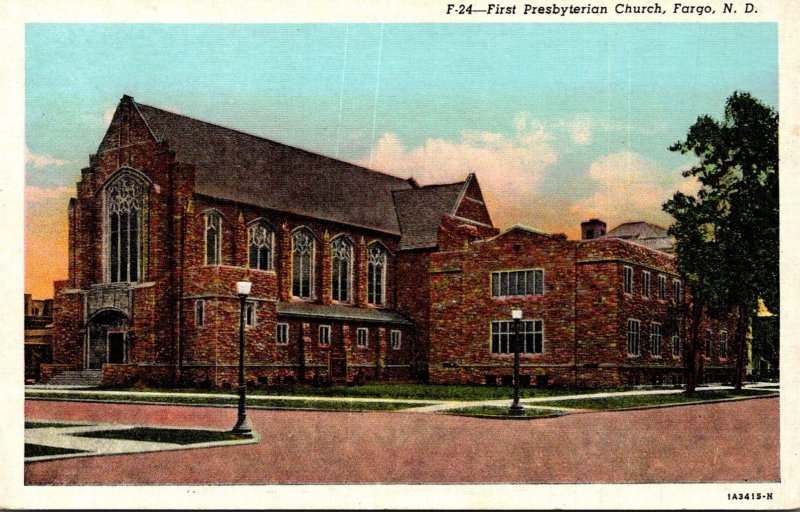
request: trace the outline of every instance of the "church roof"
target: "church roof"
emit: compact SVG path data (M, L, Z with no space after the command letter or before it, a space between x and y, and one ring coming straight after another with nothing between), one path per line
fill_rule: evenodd
M399 235L401 230L392 192L412 189L416 185L413 181L392 176L259 137L139 103L134 103L153 134L160 141L165 141L176 154L177 160L197 166L195 191L203 195L365 228Z
M673 252L674 248L674 240L668 235L668 230L660 226L646 222L641 221L624 223L607 232L606 237L613 237L622 239L657 250L664 252Z
M436 247L438 240L438 229L441 223L442 216L446 214L453 214L467 183L466 181L442 185L432 185L413 189L394 191L394 195L398 218L402 234L400 250L419 249Z

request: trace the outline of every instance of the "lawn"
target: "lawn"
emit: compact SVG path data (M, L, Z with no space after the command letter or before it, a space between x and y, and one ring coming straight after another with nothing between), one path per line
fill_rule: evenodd
M737 392L730 390L721 390L717 391L697 391L694 397L689 398L683 393L679 393L663 395L647 395L623 396L604 398L594 398L567 400L556 400L538 403L538 405L543 405L579 409L604 410L610 410L665 405L694 403L708 401L757 396L778 396L768 391L744 390Z
M509 408L504 406L474 406L463 408L443 411L444 414L449 414L462 416L483 417L490 417L498 419L521 419L508 416ZM552 410L545 409L525 408L523 418L541 418L558 416L561 414Z
M61 455L65 454L80 453L84 452L84 450L71 449L34 444L25 443L24 448L24 454L25 458L45 456Z
M72 434L73 436L80 437L106 439L128 440L163 443L178 444L183 445L227 441L242 440L243 436L235 434L229 431L220 431L189 429L156 428L144 427L136 427L128 429L118 429Z

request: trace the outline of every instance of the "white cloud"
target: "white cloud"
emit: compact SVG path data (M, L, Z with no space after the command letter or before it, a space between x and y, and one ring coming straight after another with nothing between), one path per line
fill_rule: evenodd
M110 125L117 107L115 106L106 110L103 115L103 119L106 125Z
M75 191L74 187L45 188L33 186L25 186L25 200L29 203L33 203L51 199L67 198L74 195Z
M571 139L575 143L581 145L586 145L591 144L593 132L593 122L587 118L573 120L567 126L569 130Z
M26 164L30 164L34 168L42 168L48 166L62 166L68 164L67 160L60 159L47 155L34 154L25 146L25 158Z

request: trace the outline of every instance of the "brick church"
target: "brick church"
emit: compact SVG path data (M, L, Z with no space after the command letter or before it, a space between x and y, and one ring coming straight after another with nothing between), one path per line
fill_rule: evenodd
M43 379L68 370L100 374L104 384L227 386L237 381L239 309L234 283L245 278L253 283L245 309L247 381L254 385L296 382L430 381L440 383L507 383L511 374L511 306L522 306L523 380L530 385L608 386L625 384L678 383L682 377L682 349L685 327L674 311L685 296L664 229L638 222L609 231L597 218L582 224L582 241L516 226L501 233L493 224L474 173L457 183L427 186L140 103L124 95L95 154L91 156L69 205L69 278L55 283L52 364L42 366ZM708 319L704 326L703 363L707 380L722 380L731 370L730 325Z

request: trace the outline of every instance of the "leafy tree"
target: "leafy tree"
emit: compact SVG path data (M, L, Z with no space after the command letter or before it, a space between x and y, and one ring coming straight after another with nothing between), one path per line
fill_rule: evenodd
M687 371L687 394L693 394L699 368L698 330L704 312L712 316L734 315L737 323L734 335L736 370L734 381L738 390L741 386L746 355L745 339L747 327L759 297L763 298L770 310L777 311L779 307L778 200L778 116L776 111L745 92L736 92L727 100L723 121L718 121L708 116L701 116L689 130L686 140L672 145L669 150L695 154L700 162L683 174L697 178L701 187L696 197L677 192L664 206L664 210L676 219L669 232L676 238L676 252L679 271L691 290L692 299L687 314L690 318L690 333L684 352Z

